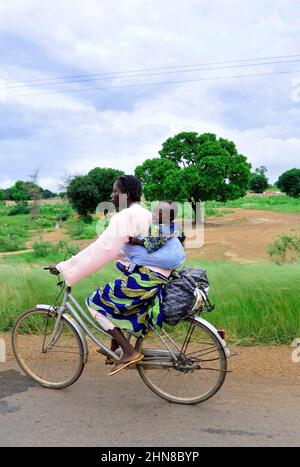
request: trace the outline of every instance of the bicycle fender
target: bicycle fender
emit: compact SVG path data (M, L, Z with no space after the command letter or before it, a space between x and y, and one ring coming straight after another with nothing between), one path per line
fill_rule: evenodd
M78 324L71 316L64 312L63 316L66 321L68 321L69 324L74 327L74 328L78 334L81 341L83 347L84 359L84 364L86 363L88 356L89 350L88 352L88 347L86 339L81 330L81 329ZM36 305L36 308L50 311L54 310L54 307L50 305L44 304L40 304Z
M213 333L220 343L224 351L227 358L231 357L230 356L230 352L227 345L226 341L222 339L218 332L218 330L210 323L204 319L199 316L195 316L194 319L196 321L199 323L200 323L206 327Z

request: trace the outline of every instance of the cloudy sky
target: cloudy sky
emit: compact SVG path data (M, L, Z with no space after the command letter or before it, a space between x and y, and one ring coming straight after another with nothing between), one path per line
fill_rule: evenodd
M19 179L25 179L39 167L40 171L40 184L45 188L57 190L64 173L85 173L96 166L120 168L129 173L146 158L156 157L163 140L181 131L214 132L235 142L240 152L246 155L255 167L267 165L272 182L285 170L300 165L300 0L190 0L44 0L0 0L0 187L6 188ZM266 57L287 57L274 60ZM255 74L264 76L240 77Z

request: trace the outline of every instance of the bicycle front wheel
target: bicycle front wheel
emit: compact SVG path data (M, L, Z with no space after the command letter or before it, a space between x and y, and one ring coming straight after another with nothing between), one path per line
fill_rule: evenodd
M18 319L13 327L12 336L12 346L15 357L20 366L25 373L36 382L42 386L49 388L58 389L64 388L74 383L80 376L84 368L84 353L81 340L77 332L71 324L62 316L57 333L52 340L57 315L55 312L38 309L32 309L23 313Z
M176 326L168 329L169 338L165 335L151 332L144 338L137 341L137 350L145 355L144 360L137 367L140 375L146 385L157 395L171 402L182 404L194 404L203 402L214 396L220 389L225 381L227 369L227 359L223 348L216 336L203 324L191 318L183 321ZM173 355L164 344L161 337L172 351Z

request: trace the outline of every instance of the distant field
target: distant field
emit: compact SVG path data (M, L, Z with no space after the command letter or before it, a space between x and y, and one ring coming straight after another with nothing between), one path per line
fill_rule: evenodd
M37 241L37 237L41 241L49 232L53 232L60 226L62 233L66 232L70 239L88 239L96 237L96 224L97 220L95 219L92 225L88 225L78 220L75 212L68 202L55 202L52 200L41 204L40 211L40 215L37 220L33 220L30 214L9 215L10 210L13 208L13 204L6 206L0 204L0 252L24 250L31 247L31 241Z
M38 236L42 237L47 233L55 230L59 225L64 234L72 240L86 240L96 238L96 224L99 218L95 215L92 224L85 224L79 220L75 212L67 201L63 201L59 199L54 200L43 200L40 209L40 218L34 221L31 218L30 214L16 215L12 216L8 214L15 204L12 202L0 205L0 252L22 250L31 247L30 239ZM300 214L300 199L296 199L281 195L253 195L240 199L223 203L211 201L205 203L204 214L206 218L213 217L222 217L225 215L232 214L236 208L241 208L249 210L268 210L276 212ZM182 217L182 213L180 209L178 218Z
M250 195L243 198L233 201L229 201L225 203L221 203L213 201L206 202L205 204L207 215L215 215L211 213L214 210L218 211L223 209L242 208L246 209L263 210L269 210L277 212L292 213L300 213L300 198L291 198L287 196L283 195Z

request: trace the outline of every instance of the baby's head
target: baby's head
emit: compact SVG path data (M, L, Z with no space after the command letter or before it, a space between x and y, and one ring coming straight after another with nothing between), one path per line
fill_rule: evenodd
M175 202L168 200L164 200L156 204L153 210L152 217L153 223L162 224L169 224L174 221L176 217L178 212L178 208Z

